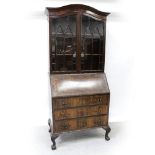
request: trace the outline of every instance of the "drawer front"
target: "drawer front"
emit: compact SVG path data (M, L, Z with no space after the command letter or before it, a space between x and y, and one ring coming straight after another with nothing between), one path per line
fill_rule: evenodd
M108 124L108 116L106 115L101 116L89 117L75 119L60 121L55 121L54 126L54 132L57 133L68 131L78 130L83 129L95 127L107 126Z
M90 106L84 107L79 107L75 108L67 109L58 110L54 111L54 118L55 120L59 120L71 118L81 117L88 116L92 116L104 114L108 114L108 105L101 104L101 105Z
M99 95L87 96L76 97L64 98L60 98L56 99L55 97L52 101L53 101L53 107L54 111L56 109L60 109L69 108L81 106L91 105L102 104L108 104L109 99L109 95L107 94L103 95Z

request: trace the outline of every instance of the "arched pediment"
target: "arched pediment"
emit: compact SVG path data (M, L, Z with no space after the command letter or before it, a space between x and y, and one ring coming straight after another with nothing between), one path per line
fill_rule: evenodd
M91 16L92 18L99 19L106 19L106 15L107 17L110 13L100 11L92 7L86 5L78 4L72 4L70 5L63 6L61 7L54 8L50 7L52 8L47 7L46 10L48 16L56 17L57 16L62 16L66 15L79 13L84 14L88 16Z

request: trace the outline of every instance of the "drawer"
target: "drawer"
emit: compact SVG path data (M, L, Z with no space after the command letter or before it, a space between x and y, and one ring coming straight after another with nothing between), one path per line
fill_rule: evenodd
M69 108L81 106L91 105L100 104L108 104L109 100L109 94L104 94L106 95L101 95L85 96L76 97L60 98L53 98L53 107L54 111L56 109L60 109Z
M57 120L67 119L72 118L81 117L88 116L92 116L104 114L108 114L108 105L101 104L99 105L90 106L84 107L80 107L67 109L55 110L54 113L54 119Z
M54 133L58 133L68 131L70 131L84 129L88 128L97 127L107 126L108 124L108 115L104 115L102 116L89 117L81 118L74 119L59 121L55 121L54 124L55 124L54 127Z

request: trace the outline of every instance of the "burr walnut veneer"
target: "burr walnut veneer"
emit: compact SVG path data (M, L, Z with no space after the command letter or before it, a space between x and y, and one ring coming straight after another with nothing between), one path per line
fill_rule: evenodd
M110 128L108 124L109 111L109 107L110 93L106 77L104 70L105 56L105 47L106 25L106 18L109 13L102 12L95 9L91 7L83 5L76 4L74 5L69 5L58 8L46 8L47 13L49 18L49 40L50 56L49 54L50 62L50 81L51 87L52 109L52 114L51 112L52 119L49 119L48 123L50 127L49 131L51 134L51 139L53 143L52 148L53 150L56 149L56 144L55 140L62 132L76 131L84 129L100 127L104 128L106 130L105 139L109 141L108 133L110 132Z

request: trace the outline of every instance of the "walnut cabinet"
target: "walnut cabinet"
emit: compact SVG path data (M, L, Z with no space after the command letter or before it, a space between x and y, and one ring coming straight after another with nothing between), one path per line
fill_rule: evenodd
M52 109L51 118L48 122L50 128L49 131L51 135L51 139L53 143L52 148L53 150L56 149L56 143L55 141L58 136L64 132L78 131L85 129L101 127L106 130L105 137L106 140L109 140L108 134L111 130L108 123L109 113L109 109L110 93L106 77L104 70L105 60L105 49L106 27L106 19L109 13L103 12L91 7L84 5L75 4L65 6L56 8L46 8L47 13L49 21L49 63L50 77Z

